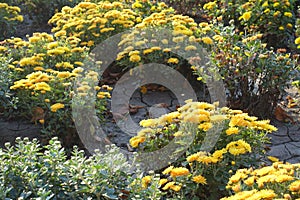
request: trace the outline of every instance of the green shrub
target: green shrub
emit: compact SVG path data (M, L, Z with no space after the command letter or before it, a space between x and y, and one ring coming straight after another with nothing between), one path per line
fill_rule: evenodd
M144 188L145 182L140 171L134 171L137 166L134 167L127 162L126 158L115 145L107 146L104 154L96 150L94 156L86 157L84 151L80 150L75 146L69 159L57 138L51 139L48 145L42 147L35 138L31 141L27 138L21 139L17 137L15 146L11 146L9 143L5 143L6 149L0 149L0 198L3 199L99 199L160 199L162 194L157 186L159 181L158 175L151 174L152 184L152 188Z
M19 7L15 6L11 6L5 3L0 3L0 28L1 26L0 33L0 41L6 38L11 36L15 33L16 29L15 27L18 23L23 21L23 17L24 16L20 15L21 10Z
M203 7L211 18L211 19L224 21L227 26L231 20L234 20L234 23L237 29L244 31L248 33L258 33L258 32L263 34L262 41L268 44L268 47L281 48L286 48L293 43L294 26L295 24L296 16L294 12L296 4L294 0L274 1L267 1L244 0L232 1L218 0L220 1L209 2Z
M9 92L13 98L18 98L18 101L13 104L16 108L13 116L29 118L32 122L42 124L42 132L44 136L51 137L58 134L61 138L69 138L64 141L71 144L76 141L76 132L72 118L71 104L73 95L73 82L76 77L85 74L97 79L98 74L89 70L85 70L83 61L87 55L88 51L88 47L78 47L79 39L74 37L63 38L55 40L52 35L45 33L34 33L32 37L28 37L28 40L23 40L19 38L7 39L1 47L3 49L0 53L3 59L7 61L1 64L5 70L2 74L3 80L7 80L7 87L5 91ZM111 95L106 91L112 89L107 86L97 86L95 89L98 95L96 102L96 107L98 111L98 116L101 117L105 109L106 99ZM83 87L78 87L79 95L86 95L89 85L80 85ZM7 97L3 102L11 101Z
M285 94L285 90L289 85L291 80L295 79L298 59L298 55L293 55L286 49L281 48L276 51L271 49L267 49L266 44L262 42L263 34L259 33L251 34L245 34L236 30L236 27L232 25L225 26L221 24L213 24L212 29L216 34L213 37L214 43L211 47L211 64L217 67L222 78L227 92L227 102L230 107L236 109L241 109L255 116L264 118L270 116L279 99ZM195 71L201 80L204 79L202 69L196 66Z

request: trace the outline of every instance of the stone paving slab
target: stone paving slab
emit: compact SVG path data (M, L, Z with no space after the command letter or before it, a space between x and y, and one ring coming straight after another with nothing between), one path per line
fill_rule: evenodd
M292 163L296 163L300 162L300 125L298 124L293 124L284 123L276 121L274 121L271 123L279 129L275 132L269 134L270 139L272 143L269 145L270 151L267 152L267 155L277 157L279 160Z
M20 137L25 138L23 137L27 137L31 139L36 138L41 139L40 130L40 125L31 123L32 122L26 121L5 121L0 119L0 147L3 148L5 143L9 142L13 144L15 140L15 138Z

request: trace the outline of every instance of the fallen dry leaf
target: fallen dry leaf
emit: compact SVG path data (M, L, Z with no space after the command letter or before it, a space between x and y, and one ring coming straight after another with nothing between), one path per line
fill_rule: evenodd
M293 108L297 106L297 104L295 100L289 95L285 98L288 100L288 104L287 107L289 108Z
M34 109L33 107L32 117L30 121L35 123L39 120L44 120L45 114L44 110L40 107L35 107Z
M138 112L138 110L145 107L146 106L139 106L129 105L129 112L130 114L134 114Z
M278 105L275 109L275 110L274 114L276 119L279 121L283 122L287 120L285 119L289 119L292 123L295 123L294 119L286 113L286 111Z

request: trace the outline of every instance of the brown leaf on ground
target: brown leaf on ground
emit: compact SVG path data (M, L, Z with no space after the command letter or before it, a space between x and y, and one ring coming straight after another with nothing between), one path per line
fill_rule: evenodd
M160 108L165 108L169 107L169 105L165 103L161 103L153 105L153 107Z
M274 114L276 119L279 121L284 122L288 119L289 120L294 124L295 122L293 118L289 115L287 114L285 110L278 105L275 109L275 110Z
M32 117L30 121L35 123L39 120L44 120L45 115L45 111L40 107L35 107L34 109L33 107Z
M140 91L142 94L146 94L148 90L147 87L143 86L140 87Z
M293 98L289 95L285 98L288 100L288 104L287 107L289 108L293 108L297 106L297 104L294 98Z
M146 106L139 106L129 105L129 112L130 114L134 114L138 112L138 110L145 107Z

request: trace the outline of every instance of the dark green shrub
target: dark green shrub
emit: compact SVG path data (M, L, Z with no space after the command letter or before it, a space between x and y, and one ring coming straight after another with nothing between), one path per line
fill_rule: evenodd
M65 152L57 138L53 138L48 145L42 148L39 144L37 140L29 141L28 138L23 139L17 138L15 147L7 143L5 149L0 149L0 165L1 169L0 176L0 198L17 199L34 199L38 197L41 199L117 199L123 189L128 185L127 178L129 175L129 165L124 156L115 146L107 147L107 152L103 154L99 152L86 159L84 152L74 147L71 158L68 160Z

